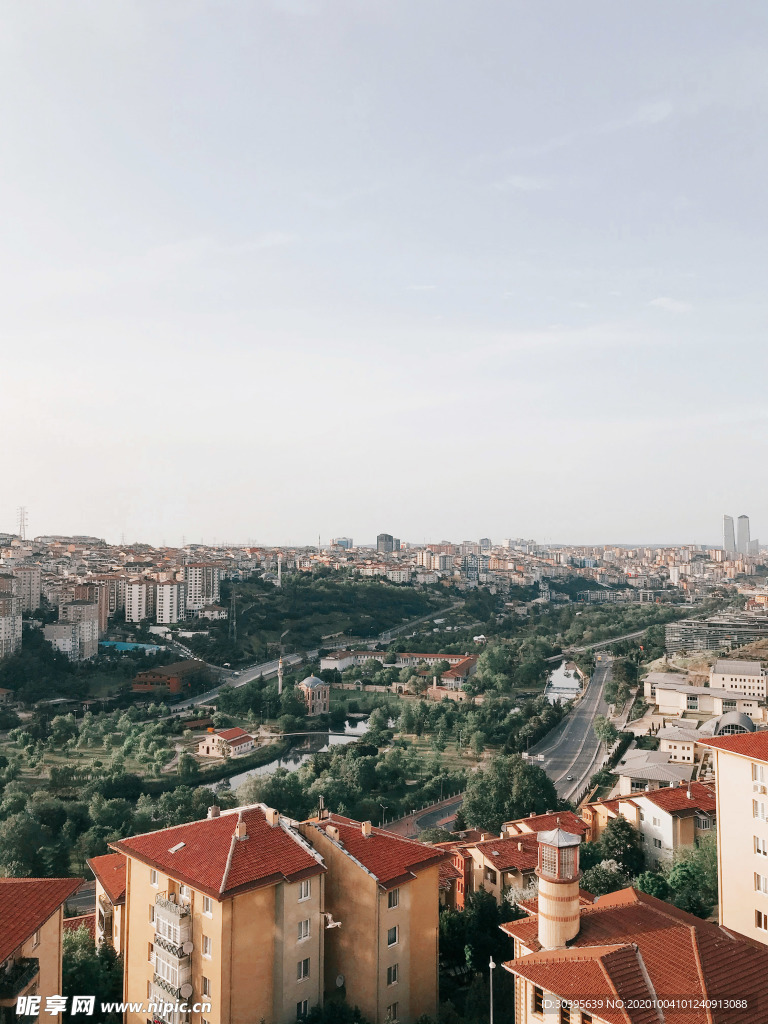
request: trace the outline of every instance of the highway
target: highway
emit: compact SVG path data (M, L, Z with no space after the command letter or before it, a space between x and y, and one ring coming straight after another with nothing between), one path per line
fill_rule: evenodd
M554 782L559 796L567 799L580 790L584 781L598 769L593 764L599 745L593 731L593 722L596 714L607 714L608 707L603 696L604 683L610 678L611 660L603 654L602 661L598 662L584 695L573 711L551 732L527 752L531 758L543 754L543 760L537 762L546 772ZM570 782L567 778L568 774L574 776Z

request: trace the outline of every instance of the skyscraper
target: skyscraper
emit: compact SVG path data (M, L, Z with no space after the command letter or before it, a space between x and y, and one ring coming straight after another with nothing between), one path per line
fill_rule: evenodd
M745 515L740 515L737 521L737 542L736 546L739 553L745 555L749 553L750 539L749 517Z
M723 546L727 554L731 554L735 552L736 548L733 517L724 514L723 519Z
M377 553L390 554L394 549L394 539L392 535L386 534L379 534L377 538Z

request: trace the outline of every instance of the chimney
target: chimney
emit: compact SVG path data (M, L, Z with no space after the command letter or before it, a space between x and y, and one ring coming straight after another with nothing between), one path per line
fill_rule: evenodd
M523 845L522 841L518 841L517 847L519 852L523 850Z
M326 833L328 837L337 842L341 841L340 840L340 835L338 827L332 825L328 825L326 829Z
M239 820L236 825L235 832L235 838L238 840L243 840L247 838L246 825L242 820Z
M372 826L370 821L366 821L361 824L361 829L363 837L370 837L372 833Z
M535 813L536 812L532 811L529 813L529 817L531 818L535 817Z
M220 815L220 807L217 805L213 805L208 808L208 813L207 815L208 819L218 818Z
M687 796L688 800L693 799L690 782L687 788Z
M272 808L266 808L265 813L265 817L268 825L275 828L279 823L279 813L276 809Z

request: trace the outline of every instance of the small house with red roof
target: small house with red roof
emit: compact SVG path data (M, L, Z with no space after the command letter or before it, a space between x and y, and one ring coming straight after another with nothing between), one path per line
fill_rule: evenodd
M233 758L243 756L253 751L255 744L255 737L238 727L233 727L228 729L216 731L209 731L198 743L197 752L200 757Z

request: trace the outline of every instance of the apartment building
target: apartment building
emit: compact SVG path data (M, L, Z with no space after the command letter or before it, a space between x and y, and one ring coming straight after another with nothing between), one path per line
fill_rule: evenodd
M96 906L95 935L96 943L105 942L112 946L118 954L123 951L125 942L126 864L126 857L119 853L112 853L88 859L88 864L96 879Z
M145 580L131 579L126 582L125 591L125 622L140 622L150 616L150 604L149 589L155 585Z
M56 1023L61 1020L61 1013L45 1013L46 997L60 995L62 991L62 961L63 905L79 886L82 879L72 878L44 879L18 878L0 878L0 1024L18 1024L17 1002L21 997L34 996L40 998L40 1018ZM27 1020L37 1017L34 1012Z
M713 756L717 805L719 912L720 923L725 927L768 945L768 731L715 737L705 741Z
M328 871L325 881L325 909L331 919L325 941L325 989L343 987L348 1003L359 1006L364 1016L375 1024L390 1021L413 1022L422 1015L436 1016L438 1004L438 933L440 865L449 858L446 852L371 826L371 822L357 822L321 809L319 816L299 825L300 832L323 859Z
M86 601L97 605L97 613L99 637L103 637L107 631L111 605L110 590L109 584L105 582L93 582L85 584L79 584L74 587L73 601Z
M49 643L59 652L64 654L73 662L83 661L95 656L98 650L98 637L97 624L91 620L83 622L76 622L62 621L44 626L44 638Z
M165 1024L250 1024L261 1019L276 1024L290 1024L323 999L322 957L324 932L323 902L325 869L321 856L300 835L294 824L271 808L258 804L227 811L212 807L207 819L114 842L113 849L126 857L125 947L124 999L158 1005L184 1001L192 1010L155 1012L154 1019ZM146 1014L127 1012L124 1024L146 1024Z
M579 838L559 830L539 833L538 897L528 908L529 917L501 925L514 944L513 958L502 965L515 979L515 1019L518 1024L646 1024L683 1019L689 1024L753 1024L764 1019L768 998L768 951L658 899L629 888L600 897L599 902L587 903L579 897Z
M190 563L184 567L185 598L187 612L197 616L207 605L219 604L220 599L220 590L221 568L217 565L205 563Z
M20 650L22 643L22 619L21 606L18 594L18 582L12 574L0 573L0 660Z
M186 616L185 587L183 582L172 580L166 580L156 583L155 613L156 623L165 625L174 624L184 620Z
M98 600L94 602L86 599L80 599L61 605L59 609L59 620L63 623L75 623L80 626L79 635L79 656L77 660L86 660L98 654L98 643L100 632L99 621L100 621Z
M722 659L715 662L710 672L709 682L710 688L731 691L736 691L754 698L765 699L766 695L766 675L760 662L729 660Z
M16 577L18 584L18 595L23 613L32 613L39 608L41 600L42 568L38 565L19 565L13 567L12 574Z

